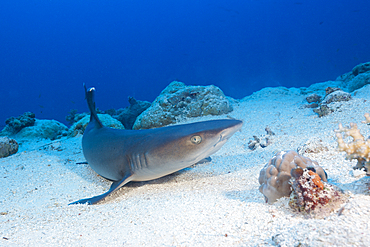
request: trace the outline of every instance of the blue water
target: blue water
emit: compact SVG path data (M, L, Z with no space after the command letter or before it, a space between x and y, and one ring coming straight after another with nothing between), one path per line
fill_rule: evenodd
M132 96L138 99L152 101L173 80L180 80L187 84L200 85L216 84L229 96L241 98L267 86L298 87L333 79L350 70L359 63L370 61L370 17L370 0L342 0L334 1L312 0L211 0L160 0L156 1L146 0L69 0L59 1L13 0L0 2L0 78L1 88L0 127L7 117L19 115L26 111L33 111L37 118L55 119L63 122L70 109L77 109L81 112L87 111L82 83L97 87L97 105L100 109L119 108L128 106L127 97Z

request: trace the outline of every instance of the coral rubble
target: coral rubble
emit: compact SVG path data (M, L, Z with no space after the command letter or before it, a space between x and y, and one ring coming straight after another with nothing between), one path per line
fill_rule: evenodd
M356 123L351 123L349 128L347 127L343 127L341 123L339 125L339 129L335 130L338 144L339 151L345 151L347 154L347 158L351 160L356 159L358 164L353 168L358 169L365 168L367 172L366 174L370 176L370 138L365 140L364 136L360 132ZM344 133L344 138L349 136L353 138L353 141L347 143L344 141L342 133ZM369 119L368 114L365 114L366 121L363 122L367 123Z
M256 150L259 147L265 148L266 147L272 143L271 138L271 137L276 134L267 126L266 126L265 130L267 134L261 137L253 136L254 139L249 141L248 146L248 148L252 150Z
M316 107L313 111L319 115L319 117L325 116L336 110L339 106L334 104L332 104L337 102L348 101L352 98L350 94L341 90L338 88L333 88L330 87L326 88L326 95L322 102L319 105L317 109Z
M302 155L310 153L318 153L322 152L329 151L328 147L325 144L321 139L310 139L305 142L305 143L301 145L297 148L297 152L301 155Z
M327 181L327 176L325 171L319 166L317 162L310 159L306 157L300 155L294 151L284 151L276 154L264 167L260 172L259 181L260 185L259 190L265 197L266 202L271 203L275 202L278 199L285 196L289 196L291 191L291 186L289 183L291 176L291 170L298 167L304 168L311 167L315 169L323 181Z
M333 211L339 208L340 204L344 202L345 197L342 191L335 186L321 180L320 176L317 174L313 168L307 168L303 169L300 167L291 170L291 176L290 182L292 190L290 197L289 206L294 209L294 210L309 216L320 217L325 217Z

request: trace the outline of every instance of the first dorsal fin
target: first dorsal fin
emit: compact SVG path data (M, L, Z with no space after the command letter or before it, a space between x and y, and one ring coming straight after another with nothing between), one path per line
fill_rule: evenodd
M100 128L104 126L98 117L98 116L96 112L95 105L94 97L95 89L94 87L87 89L86 84L84 84L85 91L85 95L88 105L90 112L90 122L95 123L96 127Z

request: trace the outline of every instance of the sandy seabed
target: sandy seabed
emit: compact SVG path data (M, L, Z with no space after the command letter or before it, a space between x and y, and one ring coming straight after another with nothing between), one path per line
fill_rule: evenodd
M361 123L365 112L370 112L370 85L358 90L351 101L341 103L339 108L330 115L320 118L310 108L302 108L306 95L299 94L299 89L267 88L253 94L234 105L234 111L228 115L244 121L242 131L237 133L213 156L211 162L196 165L162 178L147 182L130 183L98 205L67 205L76 200L101 194L109 189L110 182L100 177L85 164L75 164L84 160L81 147L81 137L63 139L51 142L46 140L23 140L18 154L0 160L0 185L1 189L0 208L0 246L329 246L370 246L370 177L351 168L357 163L345 159L345 153L338 151L334 130L340 122L346 125L355 121L364 137L370 136L370 126ZM328 173L329 181L344 190L348 196L348 201L342 205L340 213L336 211L323 219L307 218L292 211L288 205L289 198L283 198L271 205L267 204L259 190L258 176L261 169L278 151L295 150L308 141L321 141L329 150L304 155L317 161ZM255 136L263 136L267 125L275 134L271 145L253 151L248 148L248 142ZM190 121L208 120L212 118L204 117Z

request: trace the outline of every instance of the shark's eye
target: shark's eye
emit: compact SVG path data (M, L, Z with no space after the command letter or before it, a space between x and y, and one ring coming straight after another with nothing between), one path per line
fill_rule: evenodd
M197 144L201 143L202 139L200 136L196 135L195 135L190 138L190 139L192 143Z

